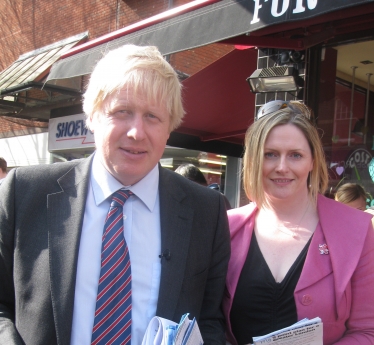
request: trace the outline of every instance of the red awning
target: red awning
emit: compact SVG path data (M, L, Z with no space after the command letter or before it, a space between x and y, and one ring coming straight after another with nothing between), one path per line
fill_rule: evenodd
M246 79L257 67L257 50L253 49L248 49L244 50L234 50L184 81L184 102L186 111L186 115L181 127L176 131L181 133L199 136L202 141L217 140L222 140L240 144L243 143L244 134L249 125L253 122L255 107L255 95L251 93L248 85Z

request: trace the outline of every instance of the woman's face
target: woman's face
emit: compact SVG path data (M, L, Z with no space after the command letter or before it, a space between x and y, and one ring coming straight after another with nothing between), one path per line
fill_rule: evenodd
M307 193L307 181L309 172L313 169L313 160L311 150L307 140L301 130L291 124L287 124L274 127L270 132L264 146L264 156L262 172L263 178L263 185L265 194L270 201L283 200L287 200Z

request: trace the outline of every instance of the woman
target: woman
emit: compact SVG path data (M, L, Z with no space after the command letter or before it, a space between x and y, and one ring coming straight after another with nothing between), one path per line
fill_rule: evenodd
M340 186L337 191L335 195L335 200L344 204L351 207L364 211L366 210L366 204L367 194L364 188L360 185L356 183L347 183Z
M262 335L290 325L304 318L320 317L323 322L323 344L374 344L374 233L369 215L326 198L321 194L326 190L328 177L321 143L316 129L311 122L308 108L299 102L272 101L260 109L258 118L246 133L243 175L244 188L249 199L253 201L248 205L228 212L230 225L232 254L230 260L223 306L226 318L227 340L234 345L252 343L252 337Z

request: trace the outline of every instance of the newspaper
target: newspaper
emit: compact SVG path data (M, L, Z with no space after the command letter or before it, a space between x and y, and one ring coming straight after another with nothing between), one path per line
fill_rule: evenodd
M253 337L253 345L275 344L278 345L323 345L323 324L320 318L316 316L316 318L310 320L308 319L304 319L290 326L273 332L266 335L257 337Z
M156 316L152 318L147 328L141 345L203 345L202 337L199 328L195 319L191 320L188 317L189 313L183 315L179 324L169 320Z

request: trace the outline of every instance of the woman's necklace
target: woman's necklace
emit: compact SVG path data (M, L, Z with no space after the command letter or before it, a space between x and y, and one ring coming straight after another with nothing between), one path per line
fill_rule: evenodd
M291 233L287 231L287 232L283 230L279 227L278 228L279 231L290 236L292 236L292 238L296 238L298 230L299 230L300 225L306 214L309 207L310 202L308 201L307 205L303 214L296 227L292 229L287 228L287 230L291 230ZM284 227L286 228L285 225Z

